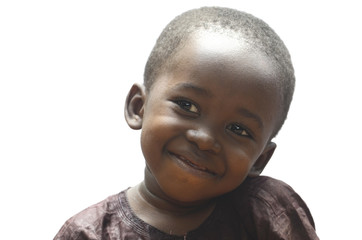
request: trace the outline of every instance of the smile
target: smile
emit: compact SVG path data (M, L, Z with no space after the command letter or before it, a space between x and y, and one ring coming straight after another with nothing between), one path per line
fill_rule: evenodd
M170 155L175 157L183 163L196 170L207 173L212 175L216 175L216 173L211 171L207 168L199 165L180 155L173 153L169 152Z

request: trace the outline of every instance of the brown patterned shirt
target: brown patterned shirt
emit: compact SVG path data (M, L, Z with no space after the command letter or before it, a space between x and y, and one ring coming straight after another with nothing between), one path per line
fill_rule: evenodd
M313 219L309 210L305 203L293 189L281 181L268 177L247 178L241 186L234 191L219 198L213 212L202 225L183 236L170 235L159 230L139 219L132 211L126 197L126 191L109 197L103 201L84 210L68 220L53 240L172 240L176 239L185 240L221 240L225 239L266 240L278 239L307 240L317 240Z

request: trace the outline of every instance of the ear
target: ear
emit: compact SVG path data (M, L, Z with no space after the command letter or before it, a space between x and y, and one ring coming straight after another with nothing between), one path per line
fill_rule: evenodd
M255 177L259 176L271 158L277 146L274 142L269 142L262 153L254 164L249 172L248 176L251 177Z
M131 88L126 99L125 108L124 110L125 118L130 128L135 129L141 129L142 127L143 115L144 111L144 107L146 95L146 91L144 85L136 84L134 84Z

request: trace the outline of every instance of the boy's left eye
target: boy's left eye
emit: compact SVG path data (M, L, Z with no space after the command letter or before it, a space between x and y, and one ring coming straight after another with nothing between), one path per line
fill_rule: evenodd
M251 137L251 136L246 129L239 125L235 123L231 124L230 123L227 127L227 129L240 136L242 136Z
M175 103L181 107L183 109L189 112L196 113L200 112L199 111L196 105L190 102L191 101L181 100L176 100Z

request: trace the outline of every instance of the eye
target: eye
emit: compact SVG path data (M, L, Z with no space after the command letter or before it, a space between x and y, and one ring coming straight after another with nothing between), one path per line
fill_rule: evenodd
M251 137L251 136L248 131L248 130L244 128L238 124L234 123L227 125L227 129L236 134L240 136L242 136Z
M185 100L178 100L174 101L175 103L184 110L189 111L187 112L197 113L199 112L198 107L194 104L189 101Z

